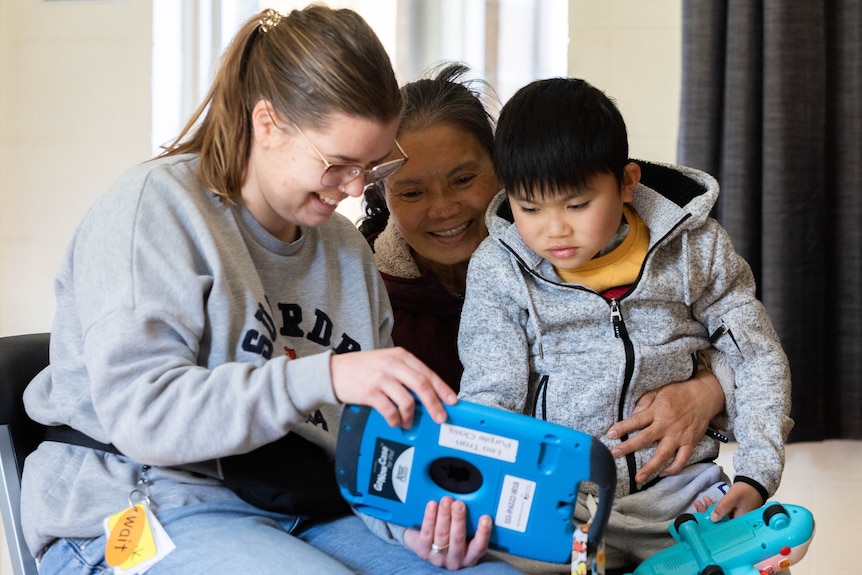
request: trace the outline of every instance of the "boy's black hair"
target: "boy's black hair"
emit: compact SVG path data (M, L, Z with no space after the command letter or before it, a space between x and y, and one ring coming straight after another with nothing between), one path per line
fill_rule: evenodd
M628 159L627 129L621 114L612 100L601 91L583 80L570 78L554 78L533 82L520 89L503 107L499 116L495 140L494 167L498 178L509 193L529 199L537 194L541 197L552 196L582 187L592 177L601 173L612 173L621 184Z

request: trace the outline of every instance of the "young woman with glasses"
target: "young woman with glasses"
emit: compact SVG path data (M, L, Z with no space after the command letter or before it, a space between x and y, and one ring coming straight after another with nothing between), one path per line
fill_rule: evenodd
M128 170L91 208L78 227L56 280L57 307L51 341L51 364L27 389L25 403L32 418L65 432L42 444L28 459L23 478L22 506L27 541L44 574L101 572L112 567L151 574L438 573L428 560L432 540L419 550L386 544L349 513L335 486L331 465L342 402L373 406L393 425L410 426L416 394L437 421L445 417L444 405L455 402L455 392L411 353L391 346L392 312L369 246L353 225L334 211L339 202L394 172L408 161L395 138L402 101L388 56L369 26L353 12L316 5L284 15L268 9L245 23L229 46L207 97L177 138L161 156ZM474 573L518 573L505 563L479 562L487 545L488 525L484 533L447 556L448 566ZM242 477L264 453L263 472L286 484L276 505L264 505ZM330 532L351 534L325 553L319 549Z

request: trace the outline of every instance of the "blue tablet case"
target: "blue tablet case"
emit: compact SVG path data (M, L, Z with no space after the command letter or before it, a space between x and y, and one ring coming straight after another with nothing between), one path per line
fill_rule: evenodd
M592 435L523 415L464 401L446 407L449 419L443 424L435 423L417 400L414 424L408 429L390 427L375 409L347 404L343 412L336 454L336 478L344 498L362 513L403 526L419 528L427 502L448 495L467 503L468 536L474 535L480 515L488 514L495 520L489 547L515 555L559 563L569 562L575 525L572 518L580 482L589 480L598 486L599 504L589 528L588 545L596 549L607 524L616 483L616 468L609 450Z

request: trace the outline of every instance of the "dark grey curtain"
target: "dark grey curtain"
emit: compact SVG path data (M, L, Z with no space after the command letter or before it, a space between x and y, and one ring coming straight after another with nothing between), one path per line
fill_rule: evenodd
M862 0L683 0L683 67L678 162L710 172L718 178L722 190L715 215L728 230L738 251L749 261L758 280L759 295L769 311L790 360L793 379L793 417L796 423L791 442L839 438L862 439Z

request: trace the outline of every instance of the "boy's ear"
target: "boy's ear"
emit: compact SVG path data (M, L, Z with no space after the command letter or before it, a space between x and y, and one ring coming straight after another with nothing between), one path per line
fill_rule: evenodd
M641 177L641 170L639 165L635 162L629 162L624 168L622 185L621 190L621 196L624 203L627 203L633 201L633 193L640 181Z

